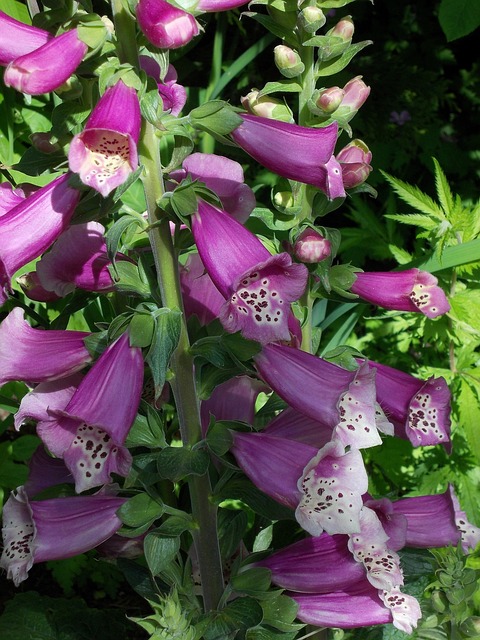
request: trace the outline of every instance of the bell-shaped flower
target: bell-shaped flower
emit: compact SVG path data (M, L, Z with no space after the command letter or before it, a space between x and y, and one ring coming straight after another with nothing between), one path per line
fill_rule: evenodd
M199 32L199 26L193 15L171 4L165 0L139 0L136 9L137 20L140 28L150 43L159 48L164 49L175 49L181 47L191 41Z
M139 138L141 122L140 108L136 90L119 80L115 85L107 89L92 112L83 131L72 139L69 151L69 165L71 170L78 173L83 183L95 189L105 197L114 189L123 183L138 166L137 142Z
M170 178L179 182L189 175L193 178L201 181L219 197L223 209L241 223L245 223L256 204L255 195L250 187L244 183L244 173L241 165L231 159L213 154L195 153L188 156L182 163L182 169L178 169L170 173Z
M475 550L480 541L480 528L470 523L465 512L461 510L460 504L454 490L453 486L449 486L449 491L455 511L455 522L461 536L462 546L465 553Z
M37 95L54 91L63 85L75 71L82 61L88 49L87 45L78 38L77 30L73 29L50 39L40 47L13 60L6 69L4 75L4 83L23 93Z
M90 222L71 226L59 237L48 253L44 254L40 261L36 265L36 271L40 285L47 291L53 292L60 297L64 297L73 291L76 287L88 291L110 292L116 290L108 268L111 262L107 254L107 249L104 236L105 228L99 223L92 221ZM127 258L121 254L117 254L116 259L121 261Z
M432 319L444 314L450 310L450 305L443 290L439 287L437 278L431 274L414 268L409 270L394 272L357 272L355 281L351 288L352 292L371 303L387 309L402 311L419 312Z
M298 541L278 551L255 563L255 566L265 567L271 571L272 582L283 589L303 593L326 593L352 587L365 580L365 572L362 566L356 562L348 548L348 535L331 535L324 533L317 537L308 537Z
M422 615L419 603L416 598L408 594L402 593L397 586L389 591L379 591L380 598L392 613L394 627L410 635L417 626L418 621Z
M16 59L37 49L47 43L52 37L50 33L42 29L25 24L0 11L0 66L6 66Z
M226 331L233 333L239 331L247 338L263 343L281 340L290 340L291 327L296 325L289 304L298 299L305 289L308 275L306 266L292 263L291 257L285 253L272 256L257 237L229 215L204 201L199 199L197 212L192 218L192 230L199 254L212 281L226 300L220 314L220 320Z
M174 67L170 63L166 74L162 82L160 66L151 56L139 56L140 67L157 82L158 91L163 103L163 111L170 112L171 115L178 116L185 105L187 98L186 89L181 85L177 83L178 76Z
M28 478L24 485L24 489L29 498L33 497L51 487L63 484L74 484L73 477L62 460L49 455L43 445L39 445L32 456L28 464L29 468L29 473Z
M432 377L425 381L414 377L406 373L376 362L370 361L370 365L376 370L376 380L377 400L395 427L395 435L402 437L407 437L414 446L422 446L448 443L450 438L450 403L451 395L445 379L441 377Z
M243 122L230 134L234 142L259 163L280 176L315 186L322 191L331 199L345 196L342 179L342 172L339 164L333 155L334 148L337 138L338 126L336 122L323 128L310 128L249 114L241 114Z
M298 593L288 591L284 594L292 598L298 604L297 618L305 623L320 627L348 629L367 626L390 623L394 620L391 611L383 605L378 595L378 590L364 580L346 589L325 593L311 594Z
M0 561L0 566L7 571L7 576L17 586L28 577L28 572L34 563L69 558L94 548L109 538L123 525L115 512L125 503L126 499L109 495L98 495L50 499L30 502L23 487L19 487L9 498L3 509L3 551Z
M0 183L0 218L16 206L22 203L28 195L31 195L40 188L34 185L24 185L24 187L19 187L13 188L11 184L7 182Z
M23 408L23 417L28 416L38 420L37 433L52 454L62 458L75 479L75 487L77 492L108 483L112 472L126 477L130 469L131 455L123 445L136 415L141 396L144 366L140 348L129 347L129 336L125 333L106 349L88 372L65 405L65 395L56 401L50 395L37 404L48 406L46 419L42 410L36 412L29 407ZM38 395L42 393L49 394L51 389L37 388L33 391Z
M9 289L11 278L17 270L42 254L68 226L73 215L80 198L80 192L68 185L69 173L57 178L17 204L7 212L0 216L0 233L2 240L0 247L0 305L6 300L5 291Z
M296 410L291 407L287 407L270 421L262 431L266 435L289 439L304 443L319 449L332 439L333 433L331 427Z
M17 307L12 310L0 325L0 386L9 381L19 380L31 383L38 383L68 376L84 367L92 359L84 344L84 340L89 334L85 332L64 330L50 330L34 329L25 321L23 310Z
M331 428L345 446L350 445L356 448L375 446L382 442L377 429L375 390L375 372L364 362L357 371L349 371L318 357L300 350L282 345L267 345L254 357L255 365L261 376L279 396L295 409Z
M364 506L374 511L378 518L388 538L388 548L396 552L406 546L407 532L407 517L402 513L395 511L393 504L388 498L374 499L368 496L364 496Z
M199 321L202 326L207 325L218 317L225 302L225 299L216 287L207 273L199 255L196 253L189 254L186 263L180 267L180 280L184 307L187 318L196 315Z
M46 290L40 283L37 273L34 271L23 274L16 278L16 282L21 288L24 294L31 300L42 302L51 302L61 299L54 292Z

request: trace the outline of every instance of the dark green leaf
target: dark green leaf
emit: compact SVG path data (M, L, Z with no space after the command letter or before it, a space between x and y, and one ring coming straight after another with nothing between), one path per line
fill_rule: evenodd
M73 102L65 102L55 107L52 113L52 134L58 138L61 138L69 134L74 129L85 121L90 114L90 110L83 105Z
M115 266L111 265L108 267L116 288L120 292L132 295L137 295L143 298L148 298L151 294L149 283L145 278L145 273L140 271L136 264L123 260L116 262Z
M472 32L480 26L480 3L476 0L442 0L440 4L438 18L441 26L449 42L467 35Z
M243 593L254 596L260 595L269 589L271 582L271 571L263 567L255 567L244 571L231 578L231 584L234 590Z
M163 514L164 510L164 505L155 500L145 493L140 493L131 498L119 509L118 514L123 523L130 527L139 527L152 522Z
M203 449L189 449L185 447L167 447L160 452L158 456L158 472L163 477L174 481L178 481L191 474L196 475L203 475L207 471L209 463L209 454Z
M146 561L153 576L158 575L169 563L175 559L180 547L180 539L177 537L166 537L158 533L158 531L153 531L146 536L144 542L144 549Z
M129 326L129 341L131 347L138 347L142 348L150 346L153 338L155 326L155 321L151 314L139 313L133 316Z
M155 314L155 331L152 343L146 358L146 360L151 370L155 386L155 400L159 397L165 383L167 369L171 357L178 344L181 328L181 312L177 309L160 308Z
M204 634L204 640L224 640L231 637L230 633L240 632L240 635L234 637L244 637L244 632L249 628L255 626L261 622L263 615L262 610L257 601L249 597L243 597L237 599L228 605L223 610L214 612L208 615L209 623Z

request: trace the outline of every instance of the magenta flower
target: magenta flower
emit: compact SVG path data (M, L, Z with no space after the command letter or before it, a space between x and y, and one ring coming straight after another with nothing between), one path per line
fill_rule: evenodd
M450 310L450 306L443 290L439 287L437 278L431 274L414 268L409 270L394 272L356 272L356 282L351 286L351 291L370 303L389 309L401 311L420 312L432 319L444 314Z
M213 283L204 266L198 254L190 254L185 264L180 269L180 278L183 300L186 316L190 317L195 314L202 326L208 324L218 317L225 302L225 299Z
M461 535L462 547L465 553L475 550L480 541L480 528L470 523L465 512L461 510L460 504L454 490L453 486L449 485L449 491L455 511L455 520L456 526Z
M280 176L315 186L320 189L331 199L345 196L340 165L332 155L337 138L338 126L336 122L324 128L310 128L248 114L242 114L243 122L230 134L234 142L258 162Z
M107 249L104 236L105 228L100 224L94 221L72 226L63 233L57 240L50 251L43 256L36 266L36 271L40 285L44 290L53 292L60 297L64 297L73 291L76 287L88 291L110 292L116 289L108 268L111 262L107 255ZM122 254L117 254L116 259L121 260L128 259Z
M328 442L332 439L333 432L331 427L296 410L291 407L287 407L268 423L262 432L267 435L294 440L320 449Z
M51 34L44 30L20 22L0 11L0 66L6 66L14 60L39 48L45 44L52 38Z
M23 93L37 95L54 91L63 85L75 71L82 61L88 49L87 45L78 38L77 30L73 29L51 39L40 47L13 60L6 69L4 75L4 83Z
M4 183L0 183L0 218L7 213L16 206L24 201L26 195L21 188L13 188L11 184L7 182L2 182Z
M136 10L137 19L140 28L150 43L159 48L164 49L175 49L181 47L189 42L199 33L199 27L194 17L189 13L172 5L165 0L139 0Z
M339 151L335 158L339 163L341 168L343 184L346 189L351 189L364 183L372 170L370 163L372 159L372 154L366 144L359 139L355 139Z
M226 301L220 313L220 320L226 331L231 332L241 331L245 337L264 343L279 340L291 340L290 331L292 314L289 304L300 297L305 289L308 274L305 265L293 264L289 255L285 253L272 256L257 237L226 213L199 199L198 211L192 218L192 230L199 254L210 277Z
M25 482L24 489L29 498L33 497L47 489L62 484L74 484L73 477L62 460L49 455L43 445L40 445L35 451L29 462L29 473L27 481Z
M241 6L247 4L248 0L200 0L195 6L195 10L205 12L218 12L227 11Z
M19 487L9 498L3 509L3 541L4 547L0 562L0 566L7 571L7 576L17 586L28 577L28 572L34 563L67 558L83 553L95 547L106 540L118 530L122 524L115 512L126 502L124 498L105 495L97 495L51 499L30 502L23 487Z
M174 116L178 116L185 104L187 99L186 91L184 87L177 83L178 75L173 65L169 65L167 72L163 80L160 79L161 72L159 64L152 58L148 56L139 56L140 66L147 74L155 79L157 83L159 93L162 99L163 105L163 110L169 112Z
M24 311L17 307L12 310L0 325L0 386L9 381L19 380L31 383L38 383L68 376L84 367L92 359L84 344L84 338L90 334L84 332L63 330L44 330L32 328L24 319Z
M364 363L357 371L349 371L306 352L282 345L267 345L254 358L255 364L261 376L280 397L296 410L325 425L330 427L345 446L350 445L356 448L375 446L381 443L376 416L377 410L375 396L375 372Z
M127 332L108 347L85 376L69 399L65 390L55 398L51 393L59 390L50 385L36 388L33 393L37 397L26 400L22 410L22 419L27 416L37 420L37 433L51 453L62 458L74 477L76 491L80 492L109 482L111 472L126 476L130 470L131 455L123 445L136 415L141 396L143 379L143 360L140 348L130 347ZM47 394L42 398L37 398L42 394Z
M188 175L205 183L208 188L215 192L222 204L222 209L241 223L245 223L256 204L255 195L250 187L244 183L244 173L240 164L225 157L213 154L195 153L190 155L183 161L182 169L178 169L170 173L170 178L180 183Z
M395 427L395 435L402 437L407 437L414 446L423 446L449 442L450 434L450 403L451 395L446 382L442 377L436 378L432 377L426 381L418 379L406 373L376 362L370 361L370 365L376 369L376 378L377 400Z
M72 140L69 151L69 165L71 170L78 173L83 183L95 189L105 197L115 188L124 182L127 178L138 166L137 144L140 132L141 119L139 102L135 89L129 87L120 80L113 86L108 88L97 104L89 118L82 133L76 135Z
M0 232L2 239L0 247L0 305L6 300L5 291L9 289L11 278L17 270L42 254L67 227L74 213L80 198L80 192L68 185L69 173L59 177L21 201L7 212L0 216ZM34 228L36 233L31 233Z

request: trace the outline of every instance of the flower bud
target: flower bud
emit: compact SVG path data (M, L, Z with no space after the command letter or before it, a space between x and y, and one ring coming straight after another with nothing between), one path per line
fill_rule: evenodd
M278 207L285 209L293 207L294 203L294 200L291 192L287 191L280 191L276 192L273 198L273 203Z
M315 105L322 113L329 114L333 113L342 103L345 93L341 88L335 86L328 88L319 90L314 93L313 98Z
M302 262L307 263L318 263L331 255L331 244L332 243L315 230L311 228L306 228L298 237L295 242L293 250L296 258Z
M258 97L260 92L256 89L254 89L245 96L241 98L242 105L249 113L286 122L293 122L293 116L291 111L287 105L281 100L273 98L267 95Z
M350 16L346 16L339 21L335 26L326 33L327 36L333 36L340 37L343 41L347 42L351 42L354 32L354 25L353 21Z
M352 111L358 111L367 99L370 93L370 88L363 81L361 76L356 76L345 85L343 90L345 94L342 103L342 107L347 107Z
M39 151L45 154L52 154L60 150L60 145L56 143L51 142L52 135L49 133L41 132L31 133L30 139L34 148Z
M341 164L342 176L344 187L348 189L358 186L364 183L368 177L372 169L370 165L372 155L366 144L359 139L355 139L341 150L336 156L337 161Z
M310 33L315 33L319 29L324 26L326 19L325 15L321 9L315 6L306 6L300 13L298 19L298 24L305 32Z
M294 77L302 73L305 67L298 53L285 45L277 45L274 49L274 57L275 63L280 72L283 75L288 78Z

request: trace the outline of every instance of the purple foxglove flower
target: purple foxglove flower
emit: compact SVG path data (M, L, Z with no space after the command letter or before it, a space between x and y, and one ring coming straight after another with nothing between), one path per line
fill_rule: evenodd
M347 629L380 624L391 623L393 619L391 611L383 605L378 595L378 590L372 586L365 580L347 589L321 594L301 594L293 592L285 592L289 597L293 598L298 605L297 618L305 623L321 627Z
M36 272L29 272L15 279L19 285L26 296L30 299L35 301L44 302L55 301L61 299L54 292L45 290L40 283L38 276Z
M355 274L357 278L350 290L367 301L384 308L401 311L420 312L432 319L444 314L450 310L450 306L443 290L439 287L437 278L431 274L416 268L397 272L359 272Z
M7 571L7 576L17 586L28 577L28 572L34 563L67 558L80 554L95 547L110 537L123 525L115 512L126 502L124 498L100 495L61 498L30 502L23 487L19 487L11 496L3 508L3 539L4 547L0 562L0 566Z
M165 0L139 0L136 10L136 15L140 28L150 43L159 48L164 49L175 49L181 47L191 41L199 32L199 27L194 17L189 13L172 5Z
M418 601L412 596L403 593L396 587L389 591L379 591L379 595L385 606L389 608L392 614L394 627L410 635L417 626L418 621L422 615Z
M80 192L68 186L69 174L65 174L38 190L5 213L0 218L0 232L2 239L0 247L0 305L6 300L4 291L10 287L10 281L13 275L17 270L42 254L67 227L73 215L80 198ZM34 228L36 233L31 233Z
M140 348L129 346L129 334L125 333L106 349L82 380L66 406L49 404L50 420L40 420L37 425L37 433L51 453L62 458L75 479L75 489L79 492L108 483L112 472L126 477L131 467L131 455L123 445L136 415L142 392L144 364Z
M226 11L237 8L245 4L247 4L248 0L199 0L198 5L197 3L194 10L205 12L207 13L212 12L219 12Z
M317 420L313 419L290 407L288 407L280 413L263 429L262 433L272 436L293 440L321 449L332 437L332 428Z
M364 183L372 170L371 163L372 155L366 144L362 140L355 139L346 146L336 155L336 159L339 163L341 168L343 184L346 189L351 189Z
M338 126L336 122L324 128L310 128L248 114L242 114L243 123L230 134L235 143L262 165L283 177L315 186L320 189L331 199L345 196L340 165L332 155L337 138Z
M78 173L83 183L95 189L105 197L114 189L123 183L138 166L137 142L139 138L141 122L140 107L136 91L119 80L114 86L109 87L100 99L89 118L83 131L72 139L69 151L69 165L71 170Z
M147 534L130 538L125 537L115 534L107 540L94 548L98 554L105 558L115 560L113 559L122 558L133 559L143 555L144 549L144 539Z
M406 546L421 548L441 547L451 545L456 546L461 536L455 523L455 508L449 491L442 494L410 497L401 499L392 503L394 513L404 515L407 521L406 540Z
M20 22L0 11L0 66L6 66L17 58L31 52L47 43L52 37L50 33L41 29Z
M357 371L349 371L318 357L300 350L280 345L266 345L254 359L256 367L262 377L279 396L295 409L331 428L345 446L350 445L356 448L363 448L377 445L382 442L376 427L375 372L364 363Z
M398 554L387 546L389 537L385 531L375 511L365 506L360 511L360 528L350 536L348 547L356 560L364 566L368 580L376 588L389 591L395 587L403 585L404 581Z
M360 530L360 513L363 503L361 496L367 491L368 480L361 453L353 448L346 452L343 444L337 440L333 440L325 445L311 461L306 466L298 482L298 489L303 493L295 514L297 520L301 526L313 536L318 536L324 531L330 534L343 533L351 534Z
M474 525L469 522L465 512L461 510L460 504L454 490L453 486L450 485L449 490L452 501L455 511L455 522L461 536L462 543L462 547L465 553L475 550L475 549L480 541L480 528Z
M38 494L51 487L62 484L74 484L74 479L62 460L51 456L47 452L42 444L36 450L29 462L29 472L28 479L24 485L24 489L29 498L33 497Z
M111 262L107 255L107 249L104 235L105 229L101 224L92 221L87 223L74 225L62 233L48 253L43 256L36 266L36 271L40 285L47 291L53 291L58 297L64 297L73 291L75 287L88 291L110 292L116 290L108 268ZM121 260L128 259L123 254L117 254L116 259Z
M307 263L317 263L327 258L331 255L331 242L328 240L315 230L311 228L306 228L298 237L295 242L293 249L295 257L302 262Z
M254 565L264 567L272 571L272 582L283 589L303 593L327 593L350 588L365 580L365 572L362 566L354 560L347 546L348 540L346 535L329 535L325 533L317 537L308 537L292 544L276 552Z
M426 381L418 379L406 373L376 362L370 361L370 365L376 369L376 379L377 399L386 414L395 427L395 435L402 437L407 437L414 446L423 446L449 442L450 426L450 401L451 395L446 382L442 377L436 378L432 377Z
M393 503L389 499L385 498L377 500L370 498L364 500L364 506L374 510L384 530L388 537L388 548L394 551L398 551L406 545L407 527L407 517L402 513L397 513L394 509Z
M261 381L245 375L241 375L230 379L216 387L209 398L201 402L201 413L202 429L205 434L210 422L210 416L213 416L217 421L226 420L238 421L253 424L255 409L255 402L260 392L268 390L267 386Z
M201 325L203 326L208 324L218 317L225 302L225 298L221 294L212 281L209 275L205 272L205 268L198 254L190 254L184 266L180 266L180 277L184 307L187 317L196 315Z
M84 338L90 334L85 332L62 330L44 330L32 328L24 319L24 311L18 307L13 309L0 325L0 386L9 381L19 380L31 383L38 383L68 376L84 367L92 359L84 344Z
M10 183L6 182L0 184L0 218L7 213L13 208L19 204L23 202L26 196L22 189L16 188L14 189Z
M6 69L4 75L4 83L23 93L34 95L44 94L55 90L62 86L75 71L82 61L88 49L87 45L78 38L77 30L73 29L51 39L40 47L13 60Z
M178 76L173 65L169 65L168 70L163 80L160 79L161 72L159 64L152 58L148 56L139 56L140 66L147 74L155 79L157 83L159 93L162 99L164 111L168 111L174 116L178 116L185 104L187 99L186 91L184 87L177 83Z
M190 155L183 161L182 168L169 173L172 179L181 182L189 173L192 178L201 181L219 197L223 209L241 223L245 223L256 204L255 195L250 187L244 183L244 173L240 164L225 157L213 154L195 153Z
M226 300L220 314L220 321L227 332L241 331L245 337L263 343L279 340L291 340L290 331L292 314L289 304L300 297L305 289L308 273L305 265L293 264L289 255L285 253L272 256L256 236L226 213L199 199L198 211L192 218L192 230L199 254L212 281Z

